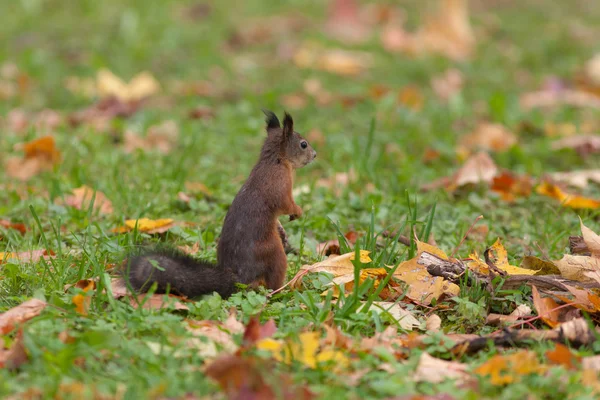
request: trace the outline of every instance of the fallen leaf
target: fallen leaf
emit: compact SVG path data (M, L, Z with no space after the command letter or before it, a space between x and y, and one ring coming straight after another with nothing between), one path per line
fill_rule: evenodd
M253 345L257 343L261 340L272 337L277 330L274 320L270 319L264 324L260 324L258 316L253 316L250 320L247 325L243 331L243 341L245 346L249 346Z
M91 297L85 293L87 293L96 289L96 285L94 280L85 279L77 282L74 287L81 289L85 294L80 293L73 296L72 300L73 304L75 304L77 312L82 315L88 315L89 307L91 303Z
M44 137L25 143L21 146L24 152L24 158L15 157L7 158L5 166L6 172L8 176L24 181L28 180L42 172L52 170L54 166L60 163L61 157L60 153L56 147L54 138L51 136L44 136Z
M325 31L330 37L347 44L358 44L363 43L368 40L371 34L371 30L364 17L361 15L359 6L355 0L332 0L328 13L328 17L325 26Z
M293 57L294 62L298 67L303 68L317 69L344 76L352 76L361 74L372 66L373 62L371 54L366 52L353 51L338 49L325 49L316 45L306 44L298 49Z
M440 330L441 326L441 318L436 314L432 314L427 318L426 323L426 330L429 332L436 332Z
M189 307L184 304L180 301L185 298L171 294L167 295L163 294L155 294L151 295L145 294L140 294L135 298L131 297L130 304L135 308L141 306L145 309L152 309L156 310L164 308L168 308L172 307L176 310L189 310Z
M560 343L556 343L555 348L551 350L546 351L545 356L552 364L556 364L561 365L570 370L577 370L581 362L581 357L577 356L571 352L568 347Z
M164 154L168 153L177 145L179 136L179 128L176 122L172 120L168 120L156 125L154 125L149 128L145 137L140 136L131 131L126 131L125 133L124 148L125 152L129 153L139 149L146 151L151 150L156 150Z
M526 93L521 96L519 102L522 109L526 111L536 108L547 108L561 106L586 107L594 109L600 109L600 98L592 94L580 90L572 89L562 89L558 90L550 89Z
M560 271L561 275L565 278L584 282L592 280L585 274L588 272L595 272L600 271L600 259L586 256L576 256L565 254L562 259L555 261L554 263Z
M559 305L550 297L546 297L542 298L539 293L536 287L532 285L533 304L538 314L545 323L551 327L554 328L560 325L560 314L558 310Z
M490 151L494 151L498 152L507 150L517 143L517 139L516 135L500 124L483 122L478 124L474 131L467 135L462 136L459 142L459 146L467 151L479 150Z
M458 69L453 68L446 70L442 75L431 77L431 85L438 98L446 102L460 94L463 86L464 80L462 73Z
M553 150L558 150L567 148L569 149L573 149L582 156L596 153L600 151L600 135L576 135L574 136L569 136L553 142L551 146Z
M77 126L85 124L98 132L105 132L110 128L112 120L117 117L124 118L128 118L139 110L141 106L141 102L124 102L115 97L108 97L102 99L88 107L73 113L68 117L69 123L73 126Z
M531 179L525 175L519 176L507 171L505 171L494 177L491 184L490 189L494 192L498 193L504 201L511 202L515 201L519 197L527 197L531 194L532 186Z
M160 88L159 84L155 78L147 71L142 72L132 78L130 82L126 83L107 69L103 69L97 72L96 82L98 95L103 98L114 97L124 102L138 101L150 96L158 92Z
M426 17L421 28L415 34L406 33L401 26L389 26L383 32L381 37L384 48L391 52L401 52L419 55L434 53L441 54L455 61L463 61L470 57L475 47L475 38L469 20L468 4L466 0L439 0L438 5L438 11L427 16Z
M412 259L402 262L395 271L393 276L398 279L408 284L408 290L407 297L424 305L428 305L435 299L439 299L443 294L452 297L458 295L460 290L458 286L453 283L444 280L443 278L431 276L427 271L426 267L418 263L419 258L424 251L435 255L444 260L448 260L447 256L442 250L423 242L417 241L417 255Z
M551 179L554 181L561 182L577 188L586 188L590 182L590 181L600 185L600 170L579 170L577 171L563 172L559 172L550 174Z
M560 201L562 206L577 209L596 209L600 207L600 201L564 192L558 186L546 181L540 184L536 189L536 192L542 195L550 197Z
M388 313L403 330L410 331L414 328L420 325L419 321L407 310L401 307L400 303L394 302L376 301L371 304L370 311L374 311L378 314ZM364 305L357 310L357 312L364 312Z
M512 354L500 355L496 355L490 358L473 371L483 377L489 377L492 384L498 386L519 382L527 375L544 373L548 368L540 363L535 353L528 350L521 350Z
M424 352L420 356L413 379L418 382L427 382L437 384L449 379L463 382L469 379L468 366L465 364L454 361L447 361L432 357L428 353Z
M305 400L311 400L315 397L306 387L298 386L293 383L292 379L285 375L275 372L274 366L255 358L244 357L240 355L229 355L218 358L205 369L205 374L215 380L230 399L247 399L274 400L282 398Z
M111 202L104 193L97 191L87 186L84 185L73 190L72 195L68 196L64 199L64 203L68 206L70 206L80 210L88 210L92 199L94 200L93 207L94 211L98 212L105 215L112 214L113 212L113 207Z
M312 265L303 266L301 269L312 273L321 272L325 272L333 274L334 278L351 273L354 273L354 266L352 262L355 258L355 252L350 252L343 255L330 257L325 260ZM371 252L364 250L360 250L360 263L367 264L372 261L368 254Z
M165 232L174 226L175 224L173 219L162 219L154 220L146 218L125 220L125 226L124 226L113 229L112 231L118 233L123 233L133 230L137 227L138 232L144 232L150 234L162 233Z
M199 120L207 120L211 119L215 117L215 112L213 108L206 106L198 106L191 110L188 115L190 119Z
M6 368L11 370L19 368L23 364L28 360L28 355L25 347L23 341L23 331L19 330L18 334L9 349L4 349L4 348L0 350L0 368Z
M190 339L186 340L186 346L192 348L197 349L200 356L204 358L214 358L223 352L232 353L238 349L238 346L231 335L243 333L245 327L235 318L235 313L231 313L226 322L222 323L215 321L205 321L187 320L186 330L191 333L194 337Z
M43 249L36 250L21 252L0 252L0 264L7 260L16 260L20 262L26 263L31 262L31 263L36 262L42 259L47 259L51 257L55 256L54 252Z
M581 364L583 369L589 369L598 372L600 372L600 355L596 355L594 356L590 356L581 358Z
M41 300L35 299L30 299L23 303L6 311L0 315L0 334L4 335L10 333L16 326L25 322L40 314L47 305L47 303Z
M504 271L509 275L535 275L537 271L529 269L520 268L509 264L507 252L501 242L499 238L498 238L495 243L486 250L488 253L491 260L496 267Z
M19 231L23 236L26 232L26 226L22 223L15 223L8 220L1 219L0 222L0 226L9 229L13 229Z
M336 368L344 368L349 364L349 360L343 352L336 350L330 346L321 346L320 341L320 334L317 332L301 332L296 339L291 338L285 341L281 340L276 340L269 338L261 340L256 344L257 349L268 351L277 360L289 364L295 361L300 363L312 369L319 367L324 369L327 365Z
M421 91L417 86L413 85L409 85L404 87L399 91L397 99L398 103L399 104L414 111L420 111L423 107L425 99Z
M498 168L487 152L479 152L466 160L462 167L457 170L454 175L440 179L431 183L422 186L422 190L429 190L443 187L448 191L452 192L463 186L470 184L491 183L498 173Z
M317 254L327 256L336 255L340 255L340 244L338 239L333 239L335 240L331 240L317 244L316 250ZM344 235L347 242L351 248L356 242L359 236L355 231L349 231Z
M554 262L545 260L532 256L525 256L521 262L520 268L526 269L533 270L537 271L536 275L554 275L552 274L560 275L561 273L560 269L556 266Z

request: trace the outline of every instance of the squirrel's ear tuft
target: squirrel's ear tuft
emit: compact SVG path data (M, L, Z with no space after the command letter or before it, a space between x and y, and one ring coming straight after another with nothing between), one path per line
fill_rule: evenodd
M263 109L264 110L262 110L266 117L267 129L268 130L276 128L280 128L280 122L276 115L271 111Z
M287 139L288 138L290 138L293 132L293 120L291 116L286 112L284 113L283 130L283 137Z

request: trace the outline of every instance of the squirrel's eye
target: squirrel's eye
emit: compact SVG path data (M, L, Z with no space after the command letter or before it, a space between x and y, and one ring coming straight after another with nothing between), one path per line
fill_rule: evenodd
M308 147L308 143L306 141L302 141L300 144L300 145L302 149L306 149Z

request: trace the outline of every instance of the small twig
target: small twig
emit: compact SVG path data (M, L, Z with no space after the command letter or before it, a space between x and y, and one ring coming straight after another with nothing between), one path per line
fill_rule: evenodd
M490 269L496 273L501 276L505 276L507 275L506 271L504 271L495 266L495 265L491 260L489 255L491 248L487 248L484 253L484 256L486 264L490 267Z
M460 242L459 243L453 251L450 256L450 258L453 258L466 239L468 235L472 230L476 224L479 220L483 219L483 215L479 215L481 216L478 216L464 235Z

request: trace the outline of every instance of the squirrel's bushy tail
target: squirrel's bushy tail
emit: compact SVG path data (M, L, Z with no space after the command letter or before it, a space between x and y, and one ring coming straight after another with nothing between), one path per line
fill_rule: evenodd
M190 297L194 297L215 292L219 293L224 298L229 297L235 290L236 281L233 273L230 269L197 260L183 253L173 250L155 250L130 257L125 265L125 274L129 279L130 284L137 292L145 292L155 283L157 283L157 293L164 293L169 289L171 293L181 294Z

